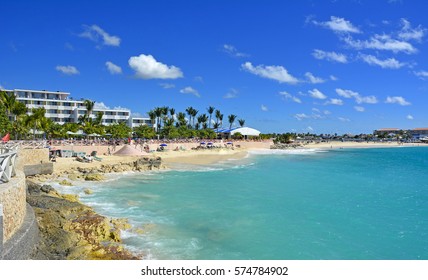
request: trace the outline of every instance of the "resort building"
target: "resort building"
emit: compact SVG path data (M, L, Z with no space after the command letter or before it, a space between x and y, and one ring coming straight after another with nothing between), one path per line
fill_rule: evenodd
M398 128L380 128L382 129L378 129L373 132L374 135L385 135L396 134L400 132L402 130Z
M415 128L410 130L409 131L412 136L412 138L416 139L420 139L426 137L428 137L428 128Z
M79 118L87 113L87 110L84 103L84 99L79 100L75 100L71 97L69 92L55 91L14 89L15 90L3 90L11 94L15 94L17 100L25 104L31 113L31 109L42 107L46 109L46 117L59 124L70 123L77 123ZM131 111L127 109L111 109L106 107L94 106L90 117L95 118L98 112L103 112L102 124L105 125L122 122L126 122L128 126L133 128L142 125L151 125L150 119L145 117L131 117Z

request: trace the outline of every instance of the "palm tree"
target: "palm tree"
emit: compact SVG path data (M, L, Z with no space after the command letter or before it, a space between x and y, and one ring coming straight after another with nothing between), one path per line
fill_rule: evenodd
M46 112L45 108L39 107L41 108L33 108L32 110L32 114L26 117L25 125L32 126L33 132L33 136L35 140L35 133L37 129L41 129L46 120L45 114Z
M154 111L152 110L147 113L150 119L152 127L154 127L155 121L156 123L156 115Z
M214 113L215 107L211 106L210 105L207 109L207 111L209 115L209 128L211 128L211 122L212 114Z
M232 114L228 116L228 120L230 125L229 129L231 129L234 121L235 121L235 120L237 116L233 114Z
M181 112L180 112L177 114L178 126L182 127L180 126L186 126L187 124L185 117L186 116L185 113Z
M215 112L216 122L217 123L220 125L220 121L219 121L221 113L221 111L220 110L216 110Z
M156 117L156 121L157 127L156 131L159 132L161 127L161 118L163 113L163 109L160 107L156 107L154 110L155 115Z
M243 119L239 119L238 122L241 127L243 127L245 124L245 120Z
M174 117L175 113L175 109L174 108L170 108L169 110L171 117Z
M194 125L196 115L197 117L198 111L199 110L194 109L192 111L193 123L193 127Z
M189 125L191 125L192 115L192 114L194 110L194 108L190 106L191 107L189 107L186 109L185 110L189 117Z
M0 91L0 104L2 104L5 109L7 117L10 118L14 123L16 120L16 116L19 116L24 114L27 112L27 108L25 104L20 102L16 99L16 95L12 93L10 94L4 91Z
M84 100L84 105L86 108L87 112L86 121L89 121L90 117L90 115L91 115L94 108L95 102L87 99L88 100Z

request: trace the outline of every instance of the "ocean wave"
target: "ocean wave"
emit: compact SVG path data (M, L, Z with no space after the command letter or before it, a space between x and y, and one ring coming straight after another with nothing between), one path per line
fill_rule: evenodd
M259 150L253 150L249 151L250 156L251 155L300 155L298 154L306 155L311 154L322 153L326 152L326 151L318 149L291 149L287 150L275 149L261 149Z

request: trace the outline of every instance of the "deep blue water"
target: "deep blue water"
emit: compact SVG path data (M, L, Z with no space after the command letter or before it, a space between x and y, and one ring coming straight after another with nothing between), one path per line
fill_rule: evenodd
M92 187L94 194L89 196L82 195L82 201L92 206L99 212L108 216L129 218L133 225L144 230L144 234L129 231L124 233L124 241L130 249L145 253L148 258L161 259L319 259L338 260L361 259L365 260L386 259L428 259L428 148L416 147L412 148L357 149L299 152L294 153L273 151L266 154L253 154L243 160L226 162L208 167L197 167L181 166L181 170L128 175ZM88 185L74 188L74 192L82 192Z

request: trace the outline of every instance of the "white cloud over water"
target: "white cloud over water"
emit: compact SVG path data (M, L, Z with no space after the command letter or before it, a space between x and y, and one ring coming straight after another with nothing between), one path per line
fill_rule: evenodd
M287 99L291 100L296 103L302 103L301 99L300 99L297 97L292 95L285 91L279 92L279 93L286 101Z
M75 75L79 74L79 72L75 66L73 66L67 65L69 66L58 65L55 69L60 72L66 75Z
M104 45L117 47L120 46L121 39L117 36L114 36L109 34L100 27L96 25L93 25L89 26L85 25L82 27L86 30L78 35L81 37L86 38L98 43L100 42Z
M107 69L110 73L111 74L121 74L122 72L122 68L119 66L109 61L108 60L105 64L107 68Z
M321 22L320 22L313 20L312 23L319 26L329 29L335 32L342 33L361 33L361 31L349 21L343 18L332 16L331 16L329 21Z
M379 102L375 96L362 96L357 92L350 90L343 89L337 88L336 91L337 94L342 97L347 98L354 98L355 102L359 104L365 103L370 104L375 104Z
M274 66L276 65L268 66L261 65L255 66L253 66L251 62L247 62L241 65L242 69L248 72L261 77L270 79L278 81L280 83L296 84L300 81L299 80L288 73L287 69L286 69L282 66Z
M322 60L332 61L342 63L346 63L348 62L347 57L346 55L340 53L332 52L327 52L322 50L316 49L315 48L311 55L317 59Z
M379 59L376 57L372 55L369 55L361 54L360 57L363 61L370 65L376 65L382 67L380 68L394 69L398 69L406 65L405 63L400 62L394 58L390 58L383 60Z
M201 97L200 96L199 92L195 89L189 86L187 87L186 87L180 90L180 93L187 94L191 94L197 97Z
M322 100L327 98L327 96L317 89L313 89L308 91L311 97L316 99L320 99Z
M175 79L183 77L183 74L179 67L173 66L169 66L160 62L156 61L156 59L151 55L140 54L139 56L132 56L128 61L129 65L135 72L135 77L143 79Z
M412 104L404 99L406 98L399 96L394 96L392 97L388 96L385 102L386 103L394 104L398 104L402 106L407 106Z
M326 81L321 78L315 76L311 73L306 71L305 76L310 83L315 84L323 83Z

